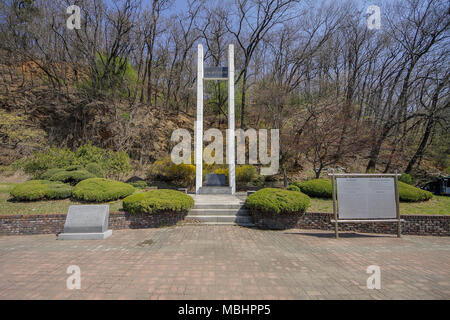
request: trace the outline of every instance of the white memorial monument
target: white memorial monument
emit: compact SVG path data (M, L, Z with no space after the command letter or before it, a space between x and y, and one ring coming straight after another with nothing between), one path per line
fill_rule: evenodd
M235 71L234 66L234 45L229 45L228 56L228 67L209 67L204 68L204 56L203 47L200 43L198 46L198 65L197 88L197 117L195 129L195 145L196 179L196 193L208 194L209 193L228 193L235 194L236 190L235 171L235 103L234 80ZM229 187L225 188L203 188L203 174L202 176L203 167L203 81L210 80L228 81L228 119L227 142L227 163L229 166Z

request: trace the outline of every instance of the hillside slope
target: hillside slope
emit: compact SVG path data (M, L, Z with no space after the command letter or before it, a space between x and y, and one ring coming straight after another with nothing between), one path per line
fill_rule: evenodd
M162 108L131 102L126 99L114 99L103 97L89 98L83 91L73 87L54 88L50 85L45 83L45 77L35 69L26 64L22 67L28 70L23 74L32 76L21 76L21 72L3 72L7 70L6 66L0 66L3 76L3 83L0 87L0 110L11 119L10 131L2 130L0 150L0 164L6 165L46 145L53 146L74 148L88 141L100 147L127 151L133 159L143 163L150 162L169 153L170 147L170 138L173 131L179 128L193 129L193 121L191 117L181 111L177 114L170 113ZM15 142L12 132L21 132L30 129L35 135Z

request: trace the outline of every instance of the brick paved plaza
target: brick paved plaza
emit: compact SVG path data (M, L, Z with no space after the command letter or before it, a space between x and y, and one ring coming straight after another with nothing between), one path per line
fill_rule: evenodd
M21 236L0 236L0 299L350 299L450 299L450 238L409 236L398 239L392 236L352 234L343 234L341 239L335 240L331 232L303 230L275 231L264 231L234 226L197 226L193 225L156 229L114 231L112 237L104 241L56 241L55 235ZM81 269L81 290L66 290L67 268L71 265L78 265ZM369 290L366 286L367 275L366 270L369 265L381 266L381 290Z

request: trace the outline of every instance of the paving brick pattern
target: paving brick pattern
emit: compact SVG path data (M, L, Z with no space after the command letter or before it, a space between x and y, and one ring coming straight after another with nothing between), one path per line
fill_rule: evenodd
M344 233L339 240L334 240L332 232L304 230L268 231L230 226L197 226L193 225L141 230L116 230L111 237L104 241L56 241L54 235L12 236L0 236L0 299L450 299L450 238L440 237L405 236L400 239L390 236ZM366 286L366 270L369 265L381 266L381 290L369 290ZM66 289L67 269L71 265L78 265L81 269L81 290L70 290Z

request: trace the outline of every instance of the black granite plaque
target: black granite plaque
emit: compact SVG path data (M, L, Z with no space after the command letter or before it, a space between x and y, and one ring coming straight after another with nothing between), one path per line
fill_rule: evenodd
M225 187L227 186L226 177L224 174L207 174L206 181L206 186L216 186Z

